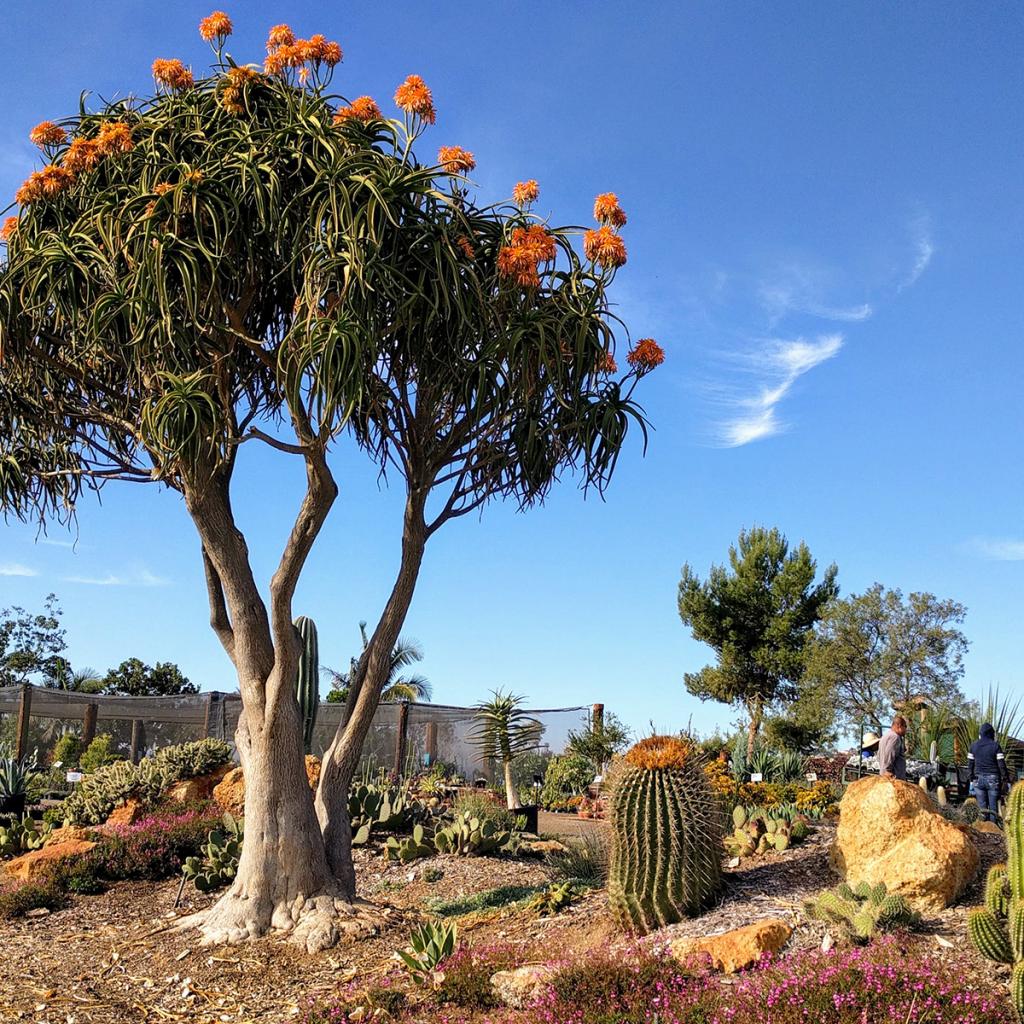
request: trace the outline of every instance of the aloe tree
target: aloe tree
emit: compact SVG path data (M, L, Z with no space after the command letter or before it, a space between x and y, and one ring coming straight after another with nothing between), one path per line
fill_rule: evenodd
M1021 757L1016 745L1024 733L1024 699L1012 693L1002 693L998 685L989 687L984 702L972 702L964 713L956 718L954 726L957 761L964 761L972 743L979 738L982 724L987 723L992 724L998 741L1016 768L1020 766Z
M213 908L192 920L207 941L242 941L275 927L315 950L335 942L356 892L346 798L413 594L428 541L443 525L503 497L526 509L543 500L557 480L571 473L585 490L607 487L631 425L646 437L646 422L633 397L638 381L665 358L651 338L630 345L623 373L613 359L625 331L610 310L608 288L626 258L621 207L607 194L594 207L601 225L583 234L543 223L531 213L537 183L517 185L513 202L479 203L465 176L474 166L471 153L443 146L436 161L417 157L417 141L437 117L428 86L410 75L394 94L399 119L388 119L371 97L346 98L329 91L340 48L320 35L298 40L286 25L271 30L264 67L240 66L224 52L231 21L219 12L200 25L217 54L211 74L200 79L179 59L154 63L155 95L125 98L32 131L46 162L17 192L18 211L1 228L7 251L0 272L0 509L23 519L69 521L84 495L118 480L159 487L179 497L195 528L213 629L237 673L243 709L235 739L246 779L246 842L236 878ZM398 569L354 680L346 718L326 753L315 798L311 798L303 767L302 722L293 688L299 652L292 605L297 584L338 494L330 453L345 435L405 492ZM235 506L265 501L258 489L236 487L236 468L254 446L299 463L305 478L292 526L270 580L258 582Z
M392 652L380 699L384 703L430 701L432 690L430 682L419 673L401 674L407 669L424 658L422 646L415 640L399 637ZM359 673L359 659L351 657L349 670L345 672L326 667L321 670L331 680L332 688L326 698L329 703L346 703L351 693L351 682ZM370 645L366 628L364 620L359 625L362 641L363 656Z
M499 690L493 692L492 699L475 705L474 730L470 740L478 750L480 759L502 764L508 809L521 807L514 781L512 766L517 757L538 748L543 731L543 725L523 709L524 697Z

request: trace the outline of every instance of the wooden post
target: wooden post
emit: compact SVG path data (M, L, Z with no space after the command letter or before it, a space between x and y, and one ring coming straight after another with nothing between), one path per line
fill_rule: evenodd
M27 683L22 685L19 699L16 742L15 757L19 760L26 756L29 738L29 727L31 711L32 685Z
M407 745L407 738L409 703L404 701L400 704L399 711L398 734L396 742L394 769L395 776L400 778L403 772Z
M212 736L211 729L214 723L213 712L213 707L217 696L214 692L210 692L207 696L205 707L203 731L204 738L209 738Z
M140 759L140 752L144 746L144 727L142 719L133 719L132 724L130 755L130 762L136 765Z
M95 737L99 707L97 703L91 703L86 706L83 721L83 726L81 744L83 751L89 746Z
M604 722L604 705L601 703L596 703L592 706L591 721L591 731L598 732L602 731Z
M425 741L427 761L427 766L432 766L437 759L437 743L438 727L436 722L427 722L425 732L426 732Z

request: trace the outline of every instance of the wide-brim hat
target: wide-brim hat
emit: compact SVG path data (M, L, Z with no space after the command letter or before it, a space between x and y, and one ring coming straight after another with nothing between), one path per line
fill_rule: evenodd
M879 744L881 738L873 732L869 732L864 734L862 742L862 749L868 749Z

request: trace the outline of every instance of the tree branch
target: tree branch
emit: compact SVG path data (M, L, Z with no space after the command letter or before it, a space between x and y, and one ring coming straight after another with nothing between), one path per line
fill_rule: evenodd
M202 554L210 607L210 624L232 662L235 658L235 639L226 604L223 587L215 567L204 545Z

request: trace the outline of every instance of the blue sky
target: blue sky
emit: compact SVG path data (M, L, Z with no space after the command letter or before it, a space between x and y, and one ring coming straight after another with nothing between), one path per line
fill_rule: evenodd
M239 60L259 60L268 26L286 20L301 34L323 31L346 50L336 87L351 96L370 92L388 110L395 85L414 71L432 86L439 115L422 151L457 143L475 152L482 196L498 199L528 176L541 183L540 210L560 223L586 223L595 193L614 189L628 212L629 259L613 291L634 336L654 335L666 347L667 363L644 383L643 400L655 428L647 458L632 444L604 503L563 485L544 508L521 515L502 505L446 527L432 540L406 631L424 644L436 701L471 704L494 686L512 687L543 707L602 701L636 728L729 725L731 711L690 699L681 680L711 655L681 627L674 603L680 567L721 561L740 528L760 522L807 541L820 564L837 561L843 593L859 592L874 582L956 598L968 607L967 691L1023 685L1018 643L1024 603L1024 483L1020 472L1024 305L1022 297L1024 16L1017 3L500 3L466 6L404 2L233 4L236 31L228 48ZM198 544L180 501L170 492L119 484L81 507L77 547L57 529L39 543L33 529L11 524L0 531L0 603L36 607L51 589L62 598L73 663L104 669L129 656L177 662L203 688L233 688L232 670L208 628ZM38 4L12 0L0 16L11 59L0 65L0 195L10 195L35 163L27 132L39 120L72 113L83 89L106 97L147 89L154 57L179 57L201 69L209 54L194 28L209 5L64 2L42 19ZM378 615L397 564L401 494L382 488L360 455L344 449L334 459L342 494L300 586L296 608L319 622L323 662L344 665L358 642L357 622ZM287 455L250 454L235 488L258 575L268 578L297 502L302 475Z

